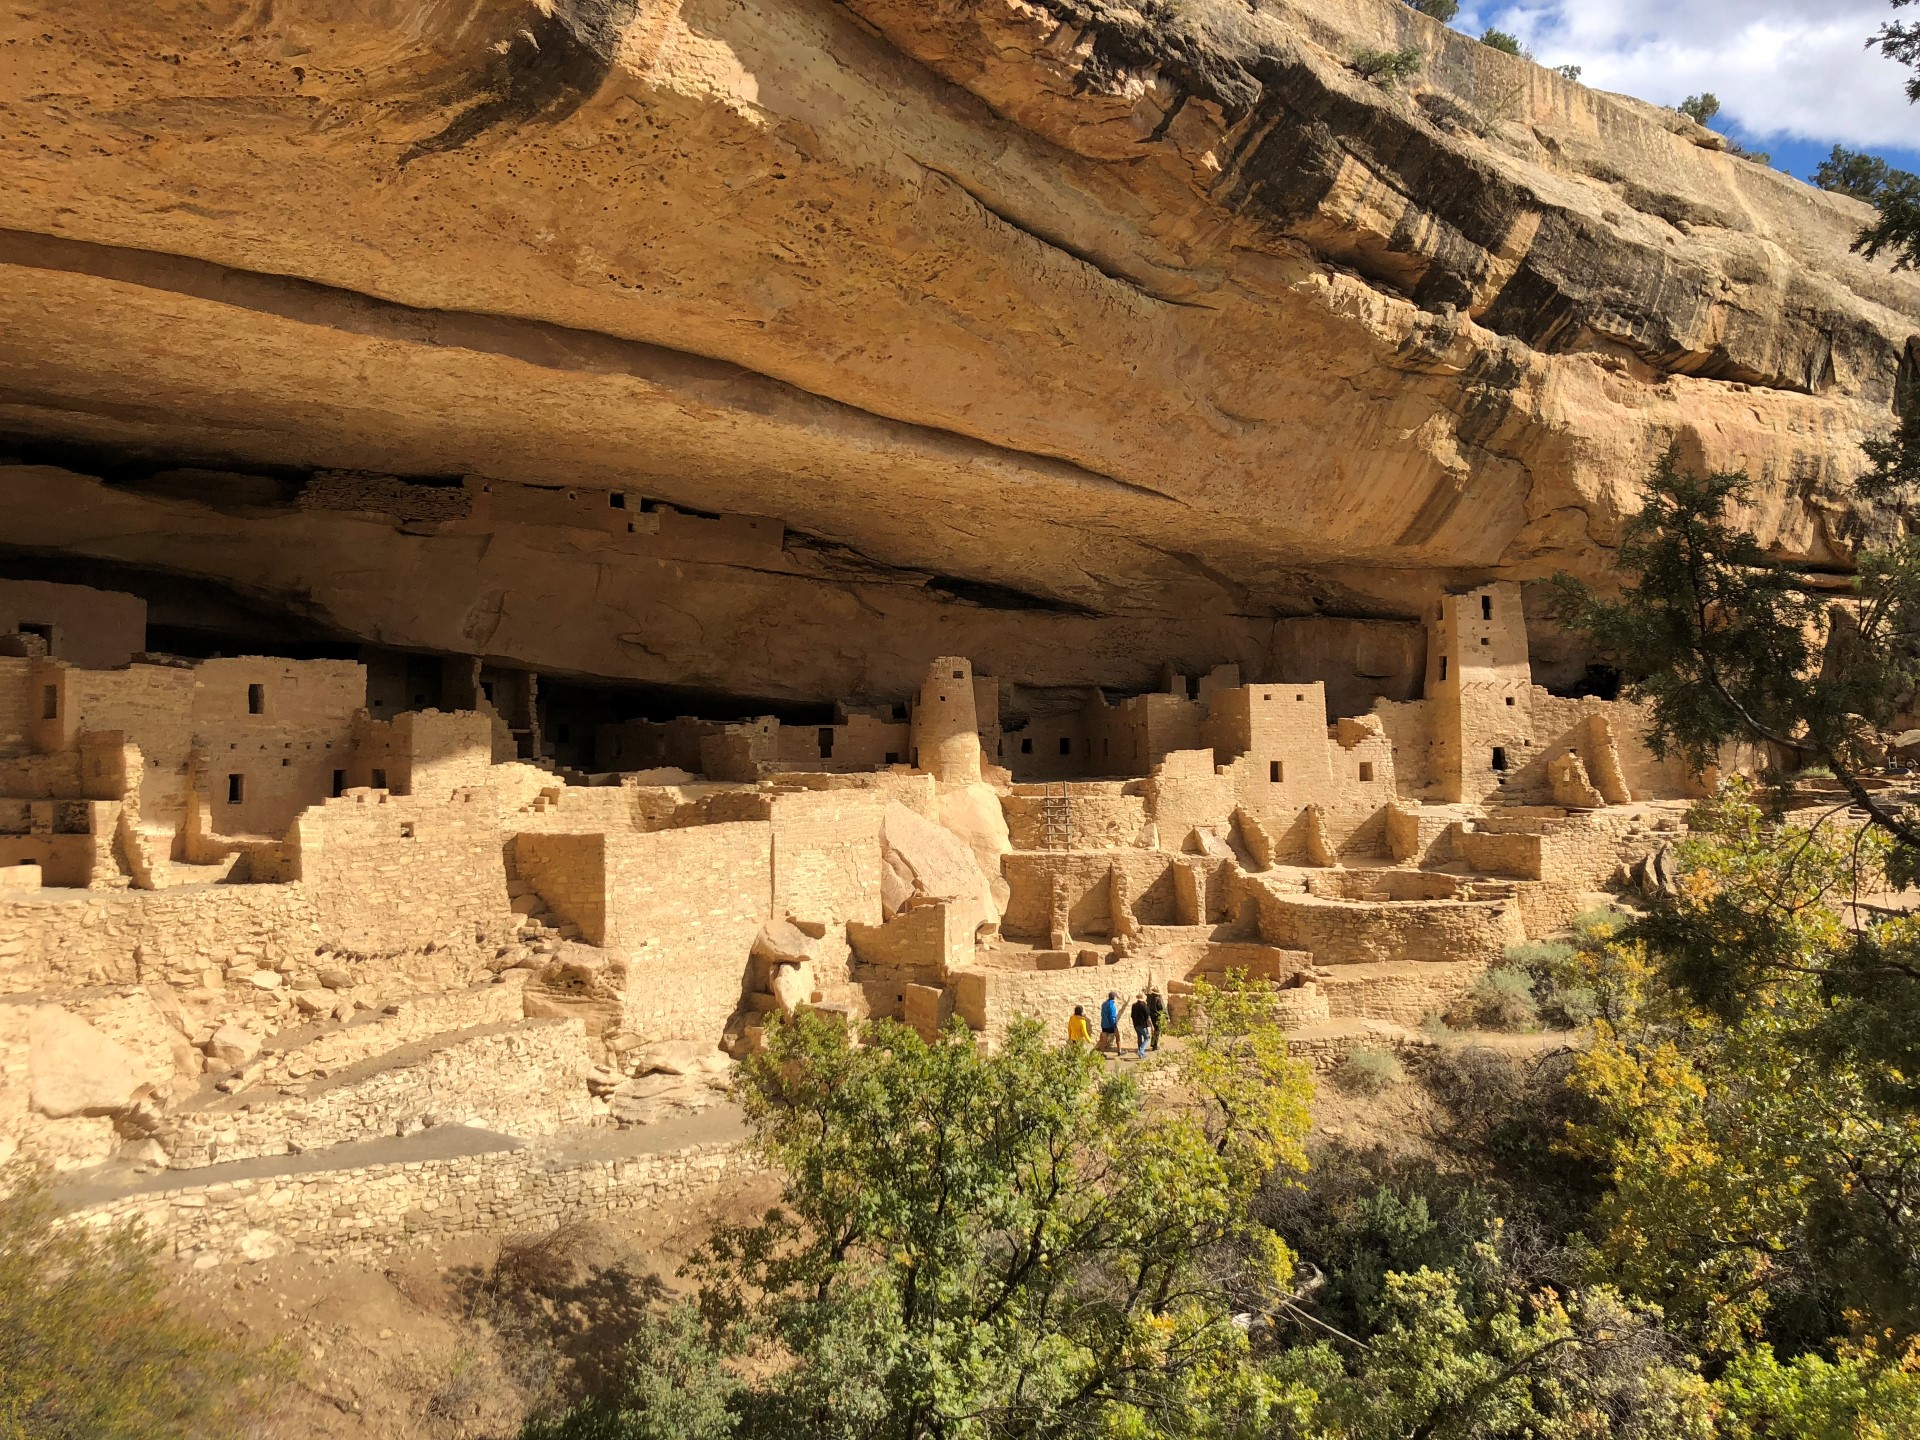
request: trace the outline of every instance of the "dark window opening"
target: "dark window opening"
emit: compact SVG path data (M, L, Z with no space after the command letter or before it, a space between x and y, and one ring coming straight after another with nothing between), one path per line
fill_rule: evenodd
M1281 783L1283 779L1283 763L1278 760L1272 760L1269 765L1269 783Z
M331 793L334 798L342 796L346 787L346 772L342 769L334 769L332 772Z
M1062 737L1059 742L1059 753L1063 756L1071 755L1072 751L1072 742L1070 737Z
M283 768L290 767L290 758L282 758L281 764Z
M400 827L400 838L411 839L415 838L415 824L412 822L403 822Z
M897 752L886 752L884 762L888 766L899 764L899 756Z
M236 773L227 775L227 804L236 805L242 803L244 798L244 776Z
M43 706L42 711L43 719L51 720L59 718L59 691L56 685L46 685L43 690Z
M491 703L494 699L494 683L491 681L481 681L481 691L484 699Z
M44 641L49 655L53 653L53 627L51 623L28 622L18 622L17 628L18 634L36 636Z
M1487 595L1480 596L1482 616L1483 620L1490 620L1492 607L1491 597Z
M1442 655L1439 659L1439 679L1443 681L1447 678L1448 670L1448 658Z
M1564 698L1594 697L1606 700L1618 699L1625 678L1613 667L1602 664L1588 664L1578 679L1569 684L1548 683L1546 687L1550 694Z
M1507 757L1505 747L1496 746L1492 748L1491 768L1495 771L1503 772L1507 770Z
M1021 754L1033 754L1033 741L1031 737L1021 739Z
M1516 703L1515 698L1510 696L1505 698L1505 705L1508 707L1514 707Z
M907 712L907 708L905 704L895 704L892 708L892 718L897 721L908 719Z
M834 746L834 731L832 727L819 727L817 734L820 759L832 758Z
M565 744L570 742L570 725L564 721L556 725L555 738L557 743Z
M387 772L382 768L374 768L371 773L371 780L372 788L379 789L384 789L388 788Z
M916 745L911 752L911 762L913 766L918 767L919 763L919 755L918 748Z
M1374 778L1374 768L1372 762L1361 762L1358 767L1358 777L1361 782L1366 783L1372 782Z
M1490 646L1490 637L1481 637L1480 642L1481 646Z
M964 672L959 670L952 671L952 678L955 680L960 680L964 679Z
M264 714L264 685L257 684L248 684L247 691L248 714L256 715Z
M626 509L626 498L623 492L609 492L608 503L610 508L621 509Z

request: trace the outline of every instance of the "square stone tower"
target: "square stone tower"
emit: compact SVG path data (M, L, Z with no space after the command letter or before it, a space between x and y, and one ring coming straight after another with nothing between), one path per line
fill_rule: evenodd
M1524 767L1536 748L1529 653L1520 588L1510 583L1498 583L1442 598L1428 623L1427 695L1433 727L1431 755L1436 786L1445 800L1477 802L1496 795L1507 776Z

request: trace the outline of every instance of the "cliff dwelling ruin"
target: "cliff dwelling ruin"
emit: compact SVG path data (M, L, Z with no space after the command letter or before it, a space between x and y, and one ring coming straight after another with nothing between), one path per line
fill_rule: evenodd
M145 1218L181 1259L210 1267L302 1246L354 1251L650 1203L742 1163L736 1145L688 1140L772 1015L804 1006L997 1036L1023 1012L1060 1025L1076 1003L1241 970L1280 987L1295 1052L1326 1068L1356 1045L1407 1046L1511 945L1546 935L1659 859L1705 780L1651 754L1617 677L1547 618L1543 587L1562 570L1601 585L1656 457L1751 474L1754 533L1814 586L1842 584L1860 547L1905 522L1844 493L1912 361L1920 281L1849 250L1868 207L1740 159L1674 111L1593 90L1442 28L1395 0L1207 0L1163 34L1077 1L769 0L387 7L286 0L257 14L162 6L100 16L29 2L3 31L0 346L0 1152L56 1166L78 1213ZM1370 85L1354 53L1424 46L1417 91Z

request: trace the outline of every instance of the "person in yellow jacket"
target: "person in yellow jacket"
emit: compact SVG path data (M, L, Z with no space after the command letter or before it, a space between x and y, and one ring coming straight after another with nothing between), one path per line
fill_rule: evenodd
M1091 1030L1082 1006L1076 1005L1067 1025L1067 1037L1070 1043L1085 1044L1091 1043Z

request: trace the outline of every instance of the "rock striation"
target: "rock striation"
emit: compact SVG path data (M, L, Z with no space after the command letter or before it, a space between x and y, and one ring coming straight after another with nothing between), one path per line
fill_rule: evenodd
M1346 710L1418 692L1418 618L1447 589L1571 570L1599 577L1650 460L1666 446L1756 477L1754 524L1780 555L1828 571L1900 517L1856 511L1841 496L1920 327L1920 282L1848 252L1866 210L1736 156L1678 114L1584 87L1448 30L1396 0L517 0L160 4L127 12L30 0L0 20L0 318L11 341L0 356L0 529L19 567L57 562L233 628L266 613L329 638L491 658L547 672L811 701L900 691L938 654L967 653L1013 685L1136 688L1221 663L1354 689ZM1383 88L1352 65L1368 49L1420 52L1416 79ZM1347 632L1300 631L1303 618L1345 617Z

